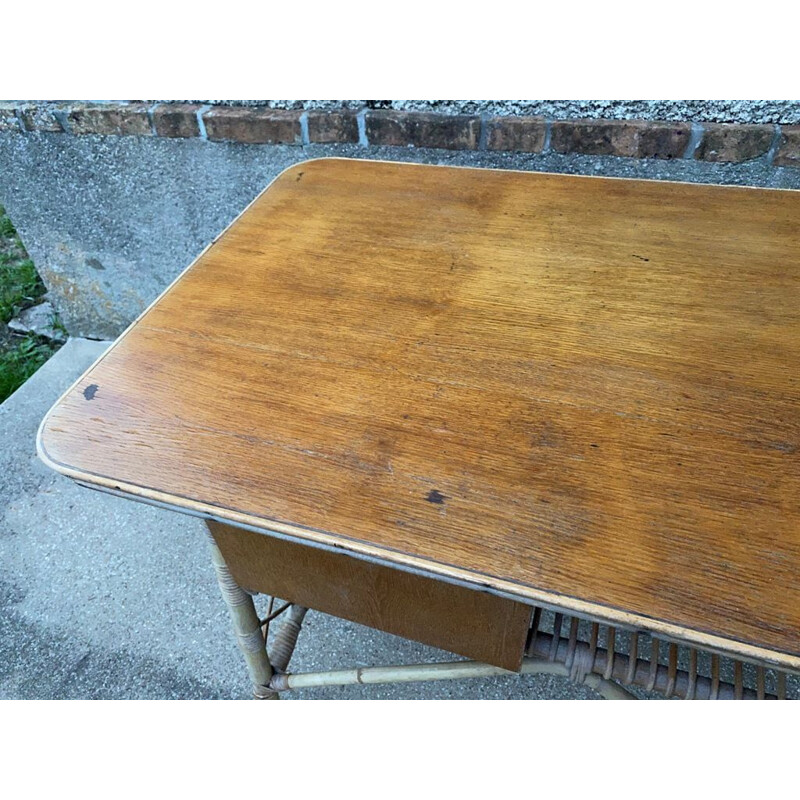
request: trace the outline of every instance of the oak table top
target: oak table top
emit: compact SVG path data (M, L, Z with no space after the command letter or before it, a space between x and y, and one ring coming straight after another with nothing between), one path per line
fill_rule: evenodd
M45 462L83 483L462 583L795 669L800 662L800 192L320 158L285 170L60 400L41 425L38 447Z

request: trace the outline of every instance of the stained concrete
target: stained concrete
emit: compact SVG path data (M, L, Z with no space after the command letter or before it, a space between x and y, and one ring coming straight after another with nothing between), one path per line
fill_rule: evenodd
M106 339L118 335L277 174L292 164L309 158L335 156L496 168L790 188L800 188L800 170L770 166L766 157L742 164L714 164L685 159L669 161L571 155L475 152L345 145L284 146L213 143L199 139L176 140L141 137L0 133L0 198L48 287L49 297L71 335Z

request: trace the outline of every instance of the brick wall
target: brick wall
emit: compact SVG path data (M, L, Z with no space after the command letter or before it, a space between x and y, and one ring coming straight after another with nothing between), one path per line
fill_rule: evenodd
M712 162L739 163L759 159L773 166L800 167L800 125L730 123L640 119L553 119L543 116L473 114L369 108L295 109L186 103L45 103L21 102L0 104L0 131L61 133L70 135L141 136L200 139L251 144L358 144L364 146L420 147L459 150L605 155L639 159L685 159Z

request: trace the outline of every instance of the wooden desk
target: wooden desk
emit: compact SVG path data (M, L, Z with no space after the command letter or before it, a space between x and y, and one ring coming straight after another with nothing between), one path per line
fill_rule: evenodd
M544 606L793 671L800 668L800 192L331 159L307 161L284 171L75 385L52 409L40 428L39 453L50 466L82 482L218 520L215 537L236 579L254 590L277 534L292 544L297 574L282 591L302 585L304 542L341 556L311 593L318 598L334 585L348 554L369 559L387 575L409 570L432 584L454 586L454 609L473 602L470 613L500 616L511 644L493 641L484 656L511 669L532 606ZM438 644L436 619L428 619L427 641ZM427 640L413 624L404 634ZM382 625L382 610L368 624Z

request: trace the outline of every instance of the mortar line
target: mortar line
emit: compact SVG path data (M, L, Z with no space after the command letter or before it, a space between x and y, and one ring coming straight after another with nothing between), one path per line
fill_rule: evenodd
M695 153L702 140L705 129L700 123L692 122L691 125L691 133L686 148L682 157L684 159L694 159Z
M480 114L480 123L478 149L480 151L486 151L488 148L488 137L489 133L488 126L488 115L485 111Z
M765 157L768 165L772 166L774 163L774 159L777 153L781 138L781 128L780 124L775 124L774 127L773 138Z
M72 131L68 121L68 114L66 109L62 107L53 107L51 110L54 117L61 125L65 133L73 136L73 131Z
M301 145L304 147L310 144L309 128L308 123L308 111L306 110L300 115L299 120L301 132Z
M358 129L358 135L359 139L358 144L363 147L368 147L369 143L366 130L366 117L367 109L363 108L356 116Z
M199 130L199 135L202 140L207 141L208 139L206 128L203 118L203 114L212 109L213 105L207 104L202 106L197 110L196 114Z
M544 154L550 152L551 140L552 128L552 124L553 120L549 118L545 118L545 133L544 140L541 152Z
M18 124L20 132L24 133L28 132L24 124L22 116L22 109L21 104L16 104L13 110L15 118Z
M151 128L152 136L157 136L155 124L154 113L157 108L163 104L159 102L157 102L147 109L147 113Z

